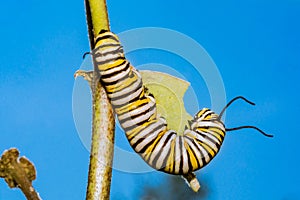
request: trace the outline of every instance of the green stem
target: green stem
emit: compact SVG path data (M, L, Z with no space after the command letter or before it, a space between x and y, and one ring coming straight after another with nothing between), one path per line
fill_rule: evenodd
M96 67L94 64L93 89L93 110L92 133L92 140L90 157L90 161L87 192L86 199L90 200L109 199L112 171L113 151L115 122L111 105L104 89L99 82L99 78L96 73ZM109 30L109 23L105 0L85 0L90 46L92 51L95 46L94 40L102 29Z

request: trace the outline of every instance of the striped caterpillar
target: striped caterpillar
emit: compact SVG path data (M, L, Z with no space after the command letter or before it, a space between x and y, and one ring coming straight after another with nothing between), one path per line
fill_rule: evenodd
M166 121L163 117L159 117L156 112L156 104L154 96L146 93L140 73L126 60L123 49L117 36L110 32L102 30L95 40L95 48L93 52L93 61L97 68L97 73L99 73L101 82L105 89L122 128L125 132L128 140L133 149L143 158L148 165L155 169L169 174L180 175L187 175L207 165L218 153L222 145L226 132L246 128L252 128L257 130L266 136L273 137L253 126L243 126L235 128L227 129L221 119L224 112L235 100L240 99L254 105L254 104L243 97L239 96L231 100L224 108L219 115L207 108L201 109L189 123L181 136L173 130L168 130Z

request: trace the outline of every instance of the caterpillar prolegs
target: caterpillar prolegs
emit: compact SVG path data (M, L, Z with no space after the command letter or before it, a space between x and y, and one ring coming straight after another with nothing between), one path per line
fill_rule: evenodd
M229 102L219 115L207 108L200 110L190 122L181 136L173 130L169 130L165 118L157 116L155 97L146 93L141 76L137 70L126 60L123 49L116 34L106 31L101 31L95 40L95 48L93 52L94 63L97 67L101 82L104 87L116 113L121 126L125 132L128 140L133 149L153 168L166 173L178 175L186 175L203 167L209 163L218 153L225 137L226 131L230 131L245 128L253 128L268 136L272 136L266 134L259 129L253 126L244 126L231 129L226 129L224 123L220 120L226 108L233 102L238 99L242 99L251 104L254 104L241 96L235 98Z

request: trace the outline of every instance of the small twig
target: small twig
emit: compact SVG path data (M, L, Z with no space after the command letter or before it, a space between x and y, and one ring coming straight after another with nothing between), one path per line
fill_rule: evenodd
M94 76L94 71L87 71L81 70L77 70L74 75L74 77L75 79L80 76L82 76L88 83L92 91L93 94L94 92L94 86L93 84L94 80L93 82Z
M41 199L38 194L35 190L32 185L32 181L36 179L36 171L34 166L27 158L23 157L19 158L19 152L16 148L12 148L12 149L5 151L0 159L0 177L5 179L6 182L10 188L16 188L16 187L20 188L28 200L39 200Z

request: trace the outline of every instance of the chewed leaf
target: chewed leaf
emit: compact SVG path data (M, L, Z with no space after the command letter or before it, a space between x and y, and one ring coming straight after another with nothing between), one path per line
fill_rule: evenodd
M7 183L11 189L12 188L19 187L20 185L25 186L20 183L20 181L24 181L26 178L29 183L36 179L36 171L34 165L25 157L18 158L20 154L17 148L11 148L11 149L4 151L3 155L0 158L0 178L4 178Z
M157 108L158 115L163 117L167 120L168 124L168 128L176 131L180 134L182 134L186 125L188 125L188 120L191 120L193 118L187 112L184 105L183 98L190 84L190 83L178 78L165 73L158 72L145 70L140 71L142 78L144 84L148 90L147 92L153 94L156 100Z

